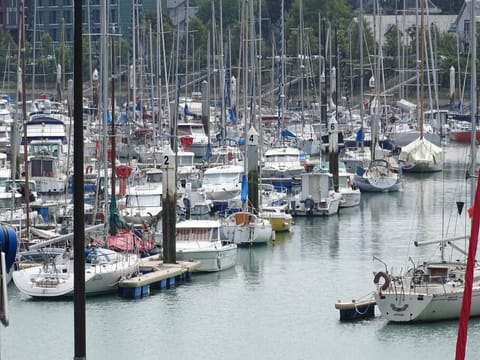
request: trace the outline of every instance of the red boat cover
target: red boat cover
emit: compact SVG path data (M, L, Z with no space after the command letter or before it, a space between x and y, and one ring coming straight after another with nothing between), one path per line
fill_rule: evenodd
M456 349L456 360L464 360L465 358L466 347L468 331L468 326L471 307L472 291L474 271L475 259L477 250L478 238L480 223L480 172L479 172L474 203L471 209L469 209L469 214L472 218L471 234L470 239L468 253L464 292L459 322Z

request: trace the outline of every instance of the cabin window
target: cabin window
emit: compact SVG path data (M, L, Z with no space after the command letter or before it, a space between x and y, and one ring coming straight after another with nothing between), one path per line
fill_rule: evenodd
M42 176L53 177L53 161L32 160L31 163L31 176L35 176L37 177Z
M429 268L430 276L430 282L433 283L438 283L440 284L445 282L447 278L448 274L448 269L446 268Z
M146 176L146 182L149 183L153 182L156 183L162 182L162 173L160 172L156 173L147 173Z
M181 166L193 166L194 162L194 157L192 156L186 156L182 155L177 157L178 161L178 165Z
M176 240L181 241L209 241L211 237L211 230L213 229L207 228L181 228L176 230Z

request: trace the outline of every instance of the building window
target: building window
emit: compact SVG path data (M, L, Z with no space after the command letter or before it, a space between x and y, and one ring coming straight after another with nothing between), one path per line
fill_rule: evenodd
M57 14L56 11L50 11L49 14L49 24L52 25L54 24L58 24Z
M17 9L15 8L7 8L7 14L6 25L9 26L18 26Z
M465 20L464 23L464 36L467 37L470 35L470 20Z
M63 12L64 16L65 25L66 24L71 24L72 22L72 12L71 10L67 10Z

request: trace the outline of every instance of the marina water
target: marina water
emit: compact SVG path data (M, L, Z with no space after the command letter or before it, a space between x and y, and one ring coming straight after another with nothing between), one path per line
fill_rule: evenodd
M87 342L87 359L146 359L240 359L390 359L454 359L457 334L457 321L409 325L388 324L376 311L376 318L352 323L341 323L334 302L358 298L374 291L373 272L383 270L383 265L372 258L376 256L397 269L407 267L409 255L416 261L438 255L438 246L415 248L412 242L439 239L447 224L457 227L457 233L465 233L465 221L448 220L456 201L464 200L468 189L465 173L469 150L467 145L445 144L446 156L444 171L424 176L404 175L403 191L395 193L363 194L360 208L342 209L338 216L314 218L297 218L291 233L277 234L276 239L266 246L239 249L237 267L219 273L207 274L194 274L192 282L179 284L175 288L152 292L148 298L127 301L115 295L87 299L86 312ZM38 301L24 298L11 283L9 287L9 308L10 326L0 329L0 354L2 359L33 359L40 360L72 359L74 354L74 312L72 300ZM470 319L467 359L480 354L480 319Z

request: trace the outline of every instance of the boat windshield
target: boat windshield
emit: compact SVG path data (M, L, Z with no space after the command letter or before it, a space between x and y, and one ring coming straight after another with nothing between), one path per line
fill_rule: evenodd
M157 207L161 206L161 194L157 194L153 195L151 194L147 194L149 195L127 195L126 198L126 203L127 207Z
M154 172L152 173L147 173L146 176L146 182L149 183L158 183L162 182L162 173L160 172Z
M205 173L204 176L203 180L203 184L213 184L211 185L238 183L240 180L240 175L237 173L221 173L209 174Z
M265 163L274 162L292 162L299 163L299 159L298 155L280 154L278 154L273 155L268 155L267 154Z
M193 166L194 164L194 156L193 154L191 155L179 155L177 158L178 162L178 166Z
M215 233L219 234L218 233L218 229L214 228L179 228L176 232L176 239L179 241L209 241L216 236Z

